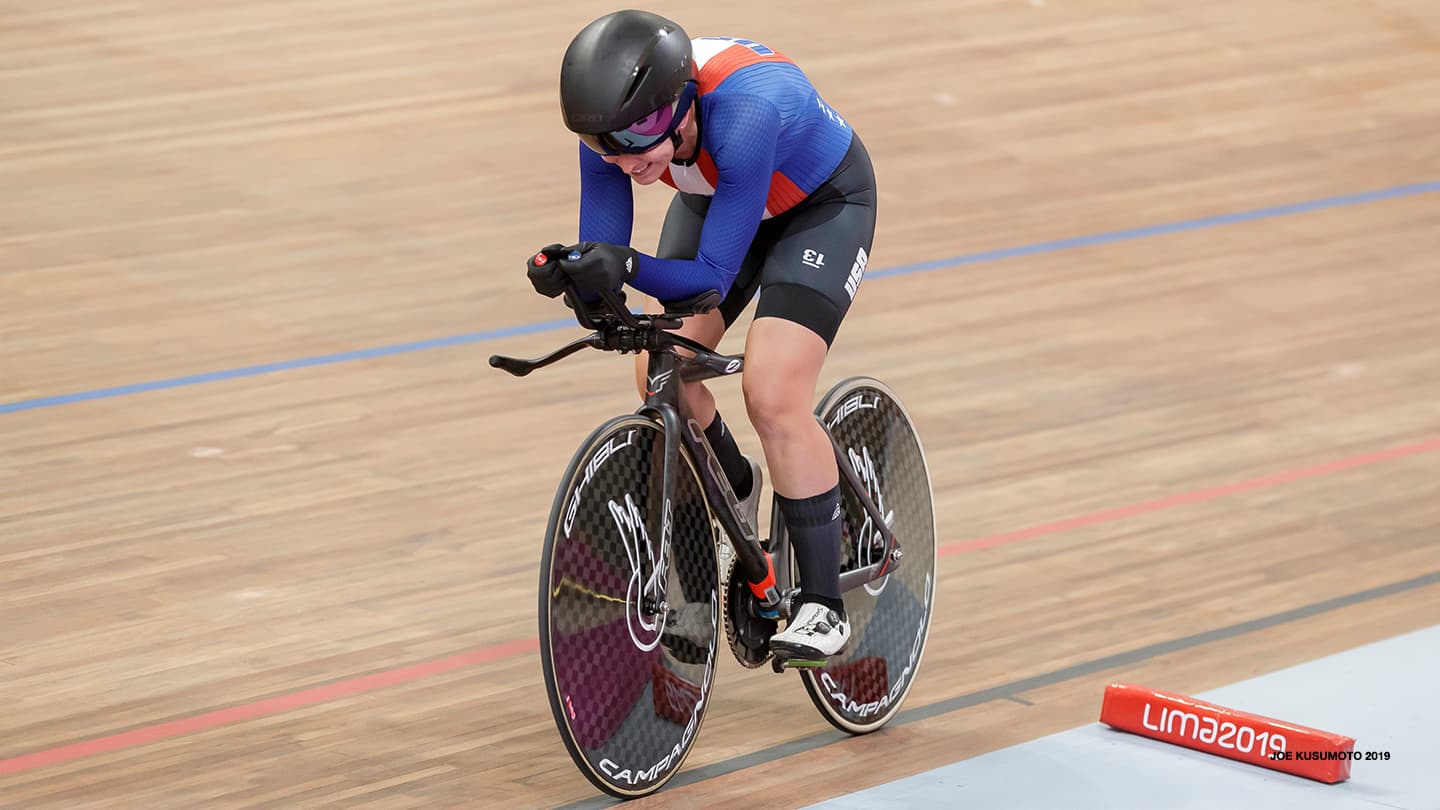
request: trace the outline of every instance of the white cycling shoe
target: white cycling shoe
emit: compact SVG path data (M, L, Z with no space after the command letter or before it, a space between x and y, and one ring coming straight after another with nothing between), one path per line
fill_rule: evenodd
M826 659L843 651L850 637L850 623L835 610L814 602L804 602L789 622L785 630L773 636L770 641L771 651L789 659Z

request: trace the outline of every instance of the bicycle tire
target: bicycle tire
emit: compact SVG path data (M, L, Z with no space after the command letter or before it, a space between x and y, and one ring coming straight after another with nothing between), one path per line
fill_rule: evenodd
M815 707L836 728L855 735L876 731L895 716L913 685L921 663L935 603L936 529L929 469L913 420L893 391L877 379L853 376L834 385L815 409L857 471L882 513L894 516L891 525L904 556L893 574L843 594L852 634L846 650L822 667L800 669L802 681ZM858 499L842 485L844 515L842 572L877 561L884 547Z
M627 414L604 423L583 442L571 460L552 504L540 566L539 620L541 660L550 707L564 745L580 772L604 793L632 799L658 791L679 769L694 743L709 702L718 648L719 597L714 534L709 508L689 454L682 445L671 510L671 542L667 546L660 540L663 521L660 490L664 439L662 426L650 418Z

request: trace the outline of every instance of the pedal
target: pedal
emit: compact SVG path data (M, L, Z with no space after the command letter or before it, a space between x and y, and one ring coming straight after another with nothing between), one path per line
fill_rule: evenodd
M796 658L786 657L785 651L773 651L771 663L773 671L778 674L787 669L810 669L823 668L829 664L829 659L818 659Z

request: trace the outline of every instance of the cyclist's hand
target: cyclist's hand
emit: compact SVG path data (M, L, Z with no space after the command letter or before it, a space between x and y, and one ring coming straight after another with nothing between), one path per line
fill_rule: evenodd
M639 266L639 255L635 250L627 246L598 242L584 242L567 248L561 264L566 275L572 278L580 292L597 295L605 291L617 291L633 277Z
M601 298L595 298L582 298L580 302L586 313L593 318L612 314L611 306ZM568 308L575 309L575 305L571 295L567 293L562 300ZM626 301L626 293L622 290L616 294L619 305L624 305Z
M561 245L557 243L546 246L527 260L527 275L532 285L538 293L553 298L558 296L566 290L567 276L561 266L560 260L568 251Z

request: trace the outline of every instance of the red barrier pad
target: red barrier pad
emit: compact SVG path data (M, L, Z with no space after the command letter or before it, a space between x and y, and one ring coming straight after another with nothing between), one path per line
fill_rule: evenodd
M1100 720L1114 728L1216 755L1333 784L1349 778L1355 739L1221 706L1187 696L1130 684L1114 683L1105 689Z

